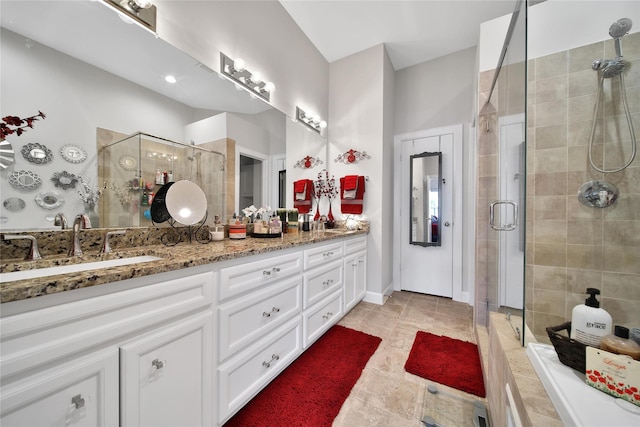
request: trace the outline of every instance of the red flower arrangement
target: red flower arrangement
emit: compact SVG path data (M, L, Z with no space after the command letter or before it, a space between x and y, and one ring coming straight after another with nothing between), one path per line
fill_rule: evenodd
M32 116L22 119L17 116L7 116L2 118L2 122L0 122L0 140L4 140L7 136L15 133L18 137L28 129L26 128L33 128L34 122L40 119L45 119L46 115L39 110L37 115Z
M330 222L334 222L331 205L332 201L338 194L338 189L336 185L335 177L332 175L330 179L327 169L324 169L318 173L318 179L314 182L315 196L319 204L320 197L327 197L329 200L329 210L327 218ZM315 221L319 218L319 212L317 209L316 214L318 218L314 218Z

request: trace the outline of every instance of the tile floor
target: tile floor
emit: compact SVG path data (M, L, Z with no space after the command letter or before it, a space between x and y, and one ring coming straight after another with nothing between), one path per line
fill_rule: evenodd
M340 321L341 325L380 337L383 341L370 360L334 422L333 427L385 426L389 427L424 426L421 421L424 415L431 415L439 425L447 427L472 426L473 403L478 397L424 379L404 371L404 366L417 331L421 330L475 343L472 320L472 307L446 298L407 292L394 292L382 306L364 302L359 304ZM438 389L438 394L432 394L427 391L428 384L435 384Z

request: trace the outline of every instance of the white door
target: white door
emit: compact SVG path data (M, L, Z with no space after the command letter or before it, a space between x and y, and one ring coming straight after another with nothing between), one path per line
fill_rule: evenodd
M461 281L461 266L460 262L461 246L461 238L460 209L462 173L460 166L461 158L462 125L420 132L409 139L402 138L400 146L400 201L401 205L396 229L399 234L399 265L400 287L403 290L448 297L453 297L453 289L454 281ZM425 152L442 152L442 162L441 198L442 214L436 220L439 246L422 246L410 244L410 237L413 230L410 214L410 206L412 194L410 180L410 156ZM454 174L457 170L458 178Z

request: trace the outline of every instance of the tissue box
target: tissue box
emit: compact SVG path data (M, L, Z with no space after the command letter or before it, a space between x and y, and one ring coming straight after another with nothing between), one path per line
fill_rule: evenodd
M640 406L640 361L636 361L628 357L614 354L594 347L586 347L586 383L591 386L599 390L615 397L623 399L636 405Z

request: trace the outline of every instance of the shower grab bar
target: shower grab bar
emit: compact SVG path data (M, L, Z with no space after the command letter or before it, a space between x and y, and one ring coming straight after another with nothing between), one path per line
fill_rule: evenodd
M490 224L491 228L497 231L511 231L516 229L518 224L518 208L516 203L512 201L508 200L497 200L490 204ZM513 223L502 224L498 226L495 225L495 206L499 205L509 205L513 207L514 217Z

